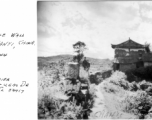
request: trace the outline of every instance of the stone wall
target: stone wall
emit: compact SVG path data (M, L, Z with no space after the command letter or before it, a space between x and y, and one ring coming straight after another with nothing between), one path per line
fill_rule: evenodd
M85 70L81 65L80 68L80 72L79 77L80 75L80 81L83 83L87 83L89 79L89 71Z
M136 64L134 63L131 63L127 64L120 64L119 70L123 72L124 72L130 69L135 69L136 68Z

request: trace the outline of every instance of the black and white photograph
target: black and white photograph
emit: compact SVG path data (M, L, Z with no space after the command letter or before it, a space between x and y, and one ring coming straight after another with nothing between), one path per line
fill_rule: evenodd
M38 120L45 119L49 120L54 119L91 119L152 119L152 1L94 1L89 0L85 1L37 1L37 77L38 89L37 106L37 116Z

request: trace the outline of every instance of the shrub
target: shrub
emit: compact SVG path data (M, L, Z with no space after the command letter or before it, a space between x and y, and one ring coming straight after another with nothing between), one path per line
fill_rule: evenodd
M146 89L148 91L148 87L150 92L151 88L151 83L144 81L143 81L139 83L135 82L130 83L125 79L127 78L125 74L121 72L117 71L113 73L110 78L106 79L101 83L98 86L98 87L97 91L95 91L97 98L96 96L95 101L93 109L92 109L94 114L98 112L98 111L103 112L103 109L108 109L105 113L111 116L107 116L109 118L123 118L121 119L128 118L143 118L150 113L148 113L149 110L152 106L152 96L150 96L148 92L145 91L144 90ZM117 116L112 116L108 112L112 112L110 111L112 110L119 113L119 115ZM96 118L95 116L91 116L91 118ZM147 85L146 86L144 89L143 85ZM99 116L101 117L97 117L98 119L103 117ZM103 96L104 97L99 97L99 96Z
M80 116L82 109L82 107L80 106L76 106L76 102L75 101L69 102L57 99L54 99L52 96L51 98L48 96L44 96L40 101L39 99L38 106L38 118L41 119L49 119L47 118L52 119L74 119L78 116Z
M112 76L107 79L104 81L108 81L108 82L118 86L121 87L126 90L130 89L130 88L132 84L130 83L125 79L127 79L127 75L126 77L125 73L118 71L115 72L111 75Z
M59 68L48 68L48 67L38 72L38 117L40 119L81 119L88 118L88 117L90 113L90 109L91 109L93 105L94 91L94 86L92 85L90 85L90 87L88 91L85 96L80 90L80 86L71 79L64 79L66 78L62 75L60 75L60 70L57 69Z
M128 76L124 73L119 71L114 72L110 77L103 80L102 74L98 73L93 76L90 76L90 80L96 84L91 84L88 91L85 96L80 89L80 85L76 83L76 78L74 83L72 79L65 79L65 77L61 71L59 67L49 68L48 67L42 70L44 71L39 72L38 81L39 96L38 99L38 118L41 119L88 119L88 115L90 119L96 118L100 119L101 118L137 118L143 118L148 115L150 115L149 110L152 106L152 96L150 96L152 92L152 83L145 81L141 81L142 77L136 77L135 73L139 71L133 71L135 72L129 71L131 75L135 77L135 82L131 77L131 83L127 81ZM143 76L149 74L144 72L138 76ZM152 70L149 68L145 69L150 72ZM103 116L98 116L100 111ZM92 114L98 115L93 117ZM63 65L60 66L63 67Z
M95 74L91 74L89 77L91 83L94 84L98 85L100 83L105 79L111 76L112 72L111 70L107 70L103 72L96 72Z
M140 89L145 90L149 88L150 87L152 87L152 83L148 82L147 82L144 80L138 83L138 84L140 88Z
M152 82L152 73L151 75L152 71L152 66L148 66L146 67L142 67L130 70L126 71L127 79L129 82L134 82L132 81L140 82L145 79L147 81Z
M130 84L131 85L130 90L131 91L136 91L140 89L140 87L137 82L135 82L135 81Z
M101 73L95 73L97 74L93 74L89 76L90 83L92 84L96 84L97 85L103 81L103 79Z
M148 114L148 112L152 105L152 97L148 95L145 91L138 90L138 91L131 95L128 94L125 98L125 99L121 101L122 106L124 106L123 109L124 112L133 113L134 113L134 114L139 116L139 118L143 118L144 116Z

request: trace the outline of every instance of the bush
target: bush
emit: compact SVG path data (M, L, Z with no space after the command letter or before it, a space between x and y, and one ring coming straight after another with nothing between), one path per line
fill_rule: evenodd
M90 87L88 91L85 96L82 92L81 92L79 84L75 82L73 82L73 79L67 79L62 75L61 70L57 70L60 68L53 67L55 68L51 68L47 67L42 70L38 72L38 118L41 119L81 119L88 118L88 117L90 113L90 109L91 109L93 105L94 91L94 85L90 85Z
M139 118L143 118L146 114L147 115L149 110L152 106L152 97L148 95L145 91L138 90L138 91L131 95L126 96L124 100L121 101L122 106L124 106L123 109L124 112L133 113L134 113L134 114L139 116Z
M118 71L115 72L111 75L112 76L105 80L108 81L110 83L111 83L120 87L121 87L126 90L130 89L130 88L132 84L127 81L127 75L126 77L125 73Z
M96 84L97 85L103 81L102 74L98 72L95 74L93 74L89 76L90 83L92 84Z
M130 70L126 71L127 79L129 82L134 82L132 81L140 82L145 79L147 81L152 82L152 73L151 75L152 71L152 66L148 66L146 67L142 67Z
M105 79L111 76L112 72L111 70L107 70L103 72L96 72L96 73L89 76L89 78L91 83L94 84L98 85L100 83Z
M138 72L137 70L133 70L128 72L130 75L130 81L127 80L128 76L124 73L119 71L114 72L110 77L103 80L102 73L98 73L90 76L90 81L96 84L91 84L88 91L85 96L82 92L78 83L76 83L76 79L65 79L64 72L63 73L57 65L52 68L47 67L40 71L38 75L38 88L39 92L38 101L38 118L41 119L88 119L88 117L91 119L96 118L100 119L101 118L137 118L143 118L146 116L150 115L149 110L152 106L152 83L145 81L147 80L151 80L147 78L142 82L142 78L150 74L152 68L146 68L142 69ZM103 116L91 116L91 111L97 115L98 111L102 112ZM62 69L64 69L64 65L61 65ZM135 74L139 74L137 78ZM117 112L119 114L113 114Z
M80 106L76 106L76 102L75 101L71 102L67 102L62 100L51 98L48 96L44 96L40 101L39 99L38 106L38 118L41 119L74 119L78 116L80 116L82 109L81 104Z
M144 80L138 83L138 84L141 90L146 90L150 87L152 87L152 83L148 82L147 82Z
M150 113L148 113L149 110L152 106L152 96L150 96L149 92L152 90L151 83L144 81L138 83L136 82L129 83L126 79L127 77L124 73L117 71L113 73L110 78L106 79L101 83L98 86L98 92L95 92L97 96L97 97L94 104L95 105L93 108L93 112L96 113L99 111L103 112L102 111L107 108L110 110L112 110L117 112L122 115L120 116L114 116L111 118L123 118L121 119L128 118L143 118ZM104 96L103 98L98 96ZM107 116L108 118L112 116ZM106 108L103 107L106 106ZM94 118L96 117L91 117ZM103 117L98 117L101 118ZM104 100L105 98L105 102Z

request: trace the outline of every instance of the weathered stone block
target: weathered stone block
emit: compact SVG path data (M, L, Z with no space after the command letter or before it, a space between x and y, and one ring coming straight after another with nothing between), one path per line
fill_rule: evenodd
M67 74L68 78L72 78L77 79L77 78L79 74L79 68L78 63L73 62L69 62L71 63L68 63L68 73Z

